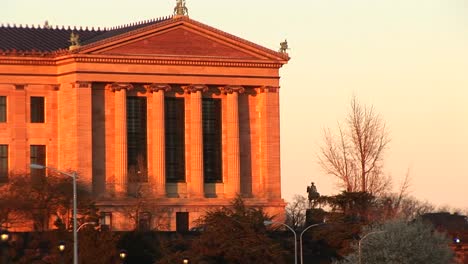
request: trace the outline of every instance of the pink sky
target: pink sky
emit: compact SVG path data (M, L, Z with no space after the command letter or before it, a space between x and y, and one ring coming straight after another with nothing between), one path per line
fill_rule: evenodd
M282 190L284 198L288 200L296 193L304 195L307 184L314 180L321 194L337 193L333 178L324 174L317 163L316 155L322 142L321 134L324 127L336 128L337 121L343 121L349 108L349 100L354 94L364 104L373 105L386 122L392 139L385 157L386 173L393 175L396 187L409 168L411 172L411 194L422 200L427 200L435 204L468 209L468 3L464 0L348 0L335 0L249 1L245 0L229 1L187 0L190 17L201 22L275 50L279 48L279 42L288 38L291 60L281 71ZM63 1L3 0L0 12L0 23L43 24L46 19L53 25L113 26L171 14L176 0L137 0Z

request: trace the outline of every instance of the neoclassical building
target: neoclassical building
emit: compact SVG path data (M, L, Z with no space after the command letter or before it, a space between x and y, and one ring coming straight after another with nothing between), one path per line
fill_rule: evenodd
M194 226L194 221L207 210L228 204L239 194L250 205L262 207L272 215L282 216L285 204L281 197L280 178L279 69L290 59L286 53L273 51L191 19L182 11L173 16L107 29L12 26L4 25L0 27L0 181L5 182L16 173L42 174L47 172L29 170L30 163L42 164L62 170L73 170L79 174L79 181L87 186L96 198L103 217L102 222L115 230L132 229L124 211L143 199L146 207L139 212L140 223L151 228L157 228L159 210L164 209L166 228L183 230Z

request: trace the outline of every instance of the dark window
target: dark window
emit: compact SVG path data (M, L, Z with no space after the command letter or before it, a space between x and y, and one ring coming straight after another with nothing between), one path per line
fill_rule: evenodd
M45 121L44 101L44 97L31 97L30 100L30 109L31 123L44 123Z
M176 212L176 231L179 232L188 232L189 228L189 213L187 212Z
M112 213L110 212L101 212L100 225L101 231L110 231L112 227Z
M144 231L148 231L151 230L151 214L148 212L140 212L138 218L138 230Z
M8 181L8 175L9 171L8 166L8 145L0 145L0 183L3 183Z
M165 97L165 126L166 170L166 178L167 182L185 182L185 115L184 98Z
M0 122L6 122L6 112L7 107L6 102L6 96L0 96Z
M46 146L44 145L31 145L30 148L30 164L46 165ZM31 177L33 181L38 180L43 180L45 177L45 169L31 169Z
M127 97L127 147L128 159L129 181L134 182L147 182L148 179L147 174L147 104L146 97Z
M204 181L208 183L222 182L222 150L221 139L222 135L221 126L221 100L219 99L204 98L203 101L202 111L203 117L203 144L204 176Z

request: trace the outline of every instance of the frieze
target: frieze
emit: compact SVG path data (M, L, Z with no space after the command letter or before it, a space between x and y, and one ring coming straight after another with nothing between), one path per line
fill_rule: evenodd
M108 84L106 85L106 89L108 89L112 91L112 92L119 91L123 89L130 90L134 89L134 86L132 84L128 83L111 83L113 84Z
M151 93L160 91L169 92L171 90L171 86L168 84L157 84L153 83L153 84L144 85L145 88L148 92L152 92Z

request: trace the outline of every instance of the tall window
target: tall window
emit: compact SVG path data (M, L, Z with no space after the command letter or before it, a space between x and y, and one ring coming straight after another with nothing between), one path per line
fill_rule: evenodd
M0 183L3 183L8 181L8 175L9 171L8 166L8 145L0 145Z
M46 165L46 146L44 145L31 145L30 148L30 164ZM45 169L31 169L31 179L36 180L41 180L45 178Z
M147 104L146 97L127 97L127 148L128 158L129 180L133 182L147 182L148 179L147 174Z
M204 181L208 183L222 182L222 151L221 138L222 134L221 127L221 99L204 98L202 107L203 139L203 148L204 170Z
M30 97L30 111L31 123L44 123L45 121L44 101L44 97Z
M167 182L185 182L185 115L184 98L165 97L165 132L166 166L166 178Z
M112 229L112 213L110 212L101 212L100 223L101 227L101 231L108 231Z
M0 122L6 122L6 114L7 110L6 100L6 96L0 96Z

